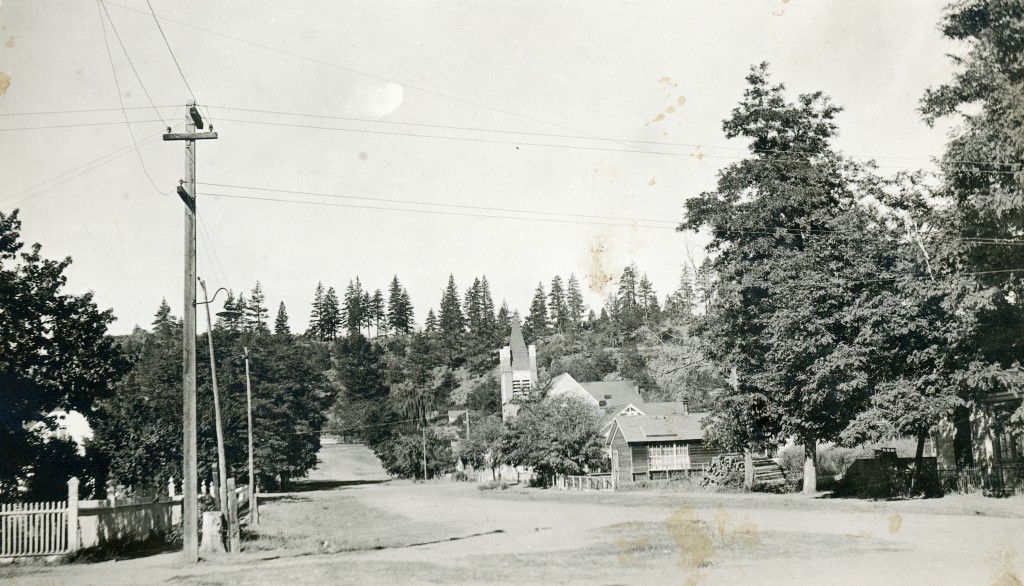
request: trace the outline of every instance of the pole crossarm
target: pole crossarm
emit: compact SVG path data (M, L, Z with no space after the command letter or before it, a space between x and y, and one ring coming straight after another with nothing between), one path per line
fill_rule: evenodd
M163 134L163 141L198 140L217 139L219 135L215 132L184 132L182 133L167 133Z

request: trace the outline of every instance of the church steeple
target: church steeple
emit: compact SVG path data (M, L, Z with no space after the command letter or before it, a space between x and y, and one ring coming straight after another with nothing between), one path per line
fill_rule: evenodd
M517 313L513 318L509 339L509 345L499 349L500 364L499 371L501 384L502 413L504 421L515 415L518 410L518 405L514 404L513 400L527 397L536 389L538 377L536 359L536 347L532 345L527 346L523 337Z

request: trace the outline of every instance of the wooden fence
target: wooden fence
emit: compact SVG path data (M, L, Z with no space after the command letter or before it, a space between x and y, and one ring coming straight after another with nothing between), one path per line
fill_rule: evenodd
M0 505L0 558L60 555L113 541L141 541L181 523L181 496L175 493L173 481L169 482L167 496L126 499L115 499L78 501L79 480L73 477L68 483L68 501L9 504ZM253 507L249 501L248 486L244 485L235 488L238 509L245 510ZM200 487L200 492L213 493L213 489Z
M556 485L562 490L577 490L581 491L592 490L601 490L614 491L614 484L611 475L607 474L603 475L589 475L585 476L563 475L556 478Z
M0 505L0 557L57 555L69 552L68 504L65 500L59 502L48 502Z

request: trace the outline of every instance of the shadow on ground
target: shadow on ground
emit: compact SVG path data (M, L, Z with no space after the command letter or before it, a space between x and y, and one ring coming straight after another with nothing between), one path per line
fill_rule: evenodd
M364 485L369 485L390 482L390 479L370 480L363 480L309 480L299 481L292 484L287 492L290 493L297 493L319 491L333 490L346 487Z

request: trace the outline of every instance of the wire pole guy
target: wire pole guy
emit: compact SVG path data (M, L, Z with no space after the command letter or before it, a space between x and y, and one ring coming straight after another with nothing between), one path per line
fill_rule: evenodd
M198 493L196 403L196 255L195 140L218 138L215 132L196 133L196 129L203 129L204 123L193 99L186 103L186 128L184 133L171 133L170 127L162 139L166 141L185 140L185 159L184 178L176 191L185 204L184 257L183 379L183 509L182 513L183 547L186 563L198 563Z

